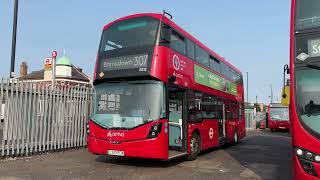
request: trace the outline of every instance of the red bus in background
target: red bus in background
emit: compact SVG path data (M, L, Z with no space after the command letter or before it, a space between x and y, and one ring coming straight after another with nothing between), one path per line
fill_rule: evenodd
M94 116L89 120L87 127L87 134L88 150L95 154L118 156L146 158L165 160L185 156L191 160L195 159L200 151L213 147L217 147L227 143L236 143L246 135L245 127L242 73L223 58L208 48L168 18L169 14L165 13L159 14L148 13L131 15L116 20L104 26L97 57L94 82L95 90Z
M264 112L256 112L256 116L255 116L254 120L256 123L256 128L263 129L267 128L266 127L266 113Z
M289 117L289 111L288 106L284 106L280 103L271 103L268 107L268 128L272 131L285 130L289 130L290 126Z
M310 179L320 179L320 0L292 0L290 42L290 97L290 119L292 126L292 142L294 150L294 155L293 159L294 163L294 171L295 179L299 179L303 180Z
M259 128L262 129L266 129L266 120L264 119L262 120L260 120Z

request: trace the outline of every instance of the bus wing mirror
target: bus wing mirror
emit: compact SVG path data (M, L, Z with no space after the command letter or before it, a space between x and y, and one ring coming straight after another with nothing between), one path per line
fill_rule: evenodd
M289 106L290 98L290 90L289 86L284 86L282 90L282 95L281 104L285 106Z
M172 31L171 27L167 26L168 25L163 25L161 29L161 33L160 40L161 43L170 43L171 41L171 37Z
M176 76L175 76L171 75L173 76L168 76L168 82L170 83L174 83L176 80Z

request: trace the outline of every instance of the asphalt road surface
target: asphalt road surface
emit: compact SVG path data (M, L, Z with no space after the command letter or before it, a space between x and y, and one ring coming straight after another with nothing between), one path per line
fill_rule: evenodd
M216 179L220 180L245 179L278 179L280 180L293 179L292 175L291 158L291 139L289 133L271 133L266 131L247 132L247 137L239 144L235 146L231 146L218 149L213 149L203 153L194 161L186 161L182 159L166 162L153 161L140 159L128 159L110 158L103 156L97 156L89 153L84 149L44 154L31 157L19 158L12 158L0 160L0 179L7 179L11 180L20 179L91 179L95 180L102 179L121 179L125 180L129 179L138 180L154 179L187 180Z

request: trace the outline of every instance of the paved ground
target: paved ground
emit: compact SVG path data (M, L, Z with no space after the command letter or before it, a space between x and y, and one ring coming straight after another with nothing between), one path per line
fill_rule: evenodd
M226 147L221 149L214 149L204 153L194 161L184 161L183 159L167 162L163 162L135 159L118 159L92 155L84 149L40 155L33 157L17 159L12 159L0 160L0 179L7 179L11 180L18 179L117 179L132 179L136 180L143 179L165 179L176 180L180 179L184 180L219 179L225 180L238 179L278 179L282 180L289 179L293 179L291 175L291 139L287 133L278 133L260 132L249 132L247 137L239 144L235 146Z

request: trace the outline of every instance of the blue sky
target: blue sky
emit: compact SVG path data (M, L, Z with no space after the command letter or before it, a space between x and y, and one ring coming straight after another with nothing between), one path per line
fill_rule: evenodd
M160 12L164 9L174 16L173 20L183 28L219 54L225 57L242 71L244 75L249 71L249 93L250 99L255 101L255 96L258 95L258 101L269 102L270 86L272 84L275 96L280 90L282 83L282 73L283 65L289 62L289 40L290 0L247 0L243 1L227 0L180 1L166 0L157 1L153 0L124 0L114 1L98 0L94 1L76 0L53 0L49 1L31 0L26 1L20 0L19 5L18 34L17 38L16 65L15 71L19 73L19 66L22 61L28 61L29 71L42 69L44 58L50 56L52 50L57 50L61 55L66 49L66 55L70 57L74 65L82 67L86 73L92 76L95 58L101 33L101 29L103 25L117 18L130 14L144 12ZM8 77L10 65L13 7L13 1L5 0L0 2L0 77Z

